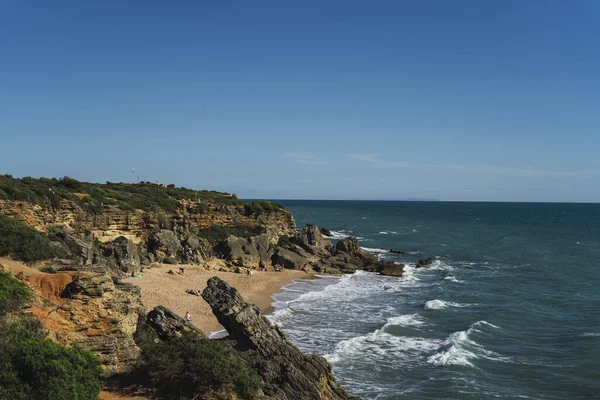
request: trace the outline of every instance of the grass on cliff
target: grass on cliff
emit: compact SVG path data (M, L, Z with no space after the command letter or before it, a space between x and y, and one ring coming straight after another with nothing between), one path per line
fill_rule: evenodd
M142 349L142 366L148 373L153 384L164 398L170 399L191 398L202 398L204 394L235 392L243 399L254 399L261 386L259 377L237 353L227 344L217 340L206 339L190 334L185 334L180 338L156 343L152 342Z
M23 400L35 399L40 400L60 400L65 399L96 400L101 389L101 373L100 360L90 352L83 350L76 345L67 349L50 340L44 338L44 333L38 320L34 319L24 319L9 323L0 318L0 399ZM31 292L20 282L5 272L0 272L0 317L23 306L31 297Z
M8 175L0 175L0 200L24 201L39 205L45 208L60 209L62 199L74 201L86 211L95 214L101 214L104 206L114 205L124 210L140 209L146 211L150 211L156 208L171 212L178 210L178 200L200 200L198 211L204 213L210 212L211 208L207 203L218 205L231 205L240 206L247 203L233 195L219 192L202 190L198 191L185 188L169 188L150 183L142 183L136 184L108 182L104 184L81 182L68 177L58 178L41 178L37 179L28 177L18 179Z
M58 251L53 245L47 236L22 222L14 219L0 213L0 256L12 254L17 258L24 261L29 261L50 259L58 255Z

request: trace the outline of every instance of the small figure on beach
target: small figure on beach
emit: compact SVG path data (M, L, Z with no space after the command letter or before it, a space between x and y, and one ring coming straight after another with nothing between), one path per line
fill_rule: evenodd
M201 294L199 290L195 289L190 289L186 290L186 293L198 296L201 296Z
M191 316L189 312L186 312L185 318L188 322L191 321Z
M250 277L251 277L252 273L251 269L248 268L247 271L247 276Z
M176 272L180 275L183 275L185 271L186 270L182 267L180 267L178 272Z

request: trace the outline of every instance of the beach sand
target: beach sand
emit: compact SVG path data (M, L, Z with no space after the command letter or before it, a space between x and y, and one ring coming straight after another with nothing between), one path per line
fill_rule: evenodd
M131 283L141 288L143 302L148 311L159 305L163 305L182 317L189 311L191 318L191 322L206 334L224 329L216 319L207 303L200 297L186 293L186 289L196 289L202 292L206 286L207 279L217 276L236 288L247 302L255 304L266 314L270 311L272 300L271 295L281 292L281 287L297 279L309 279L313 276L302 271L290 270L284 270L280 272L254 270L252 276L248 277L245 273L241 274L214 270L208 270L201 266L187 265L163 265L144 270L143 278L130 278L122 280ZM172 275L167 273L170 269L176 271L181 267L185 268L185 275Z

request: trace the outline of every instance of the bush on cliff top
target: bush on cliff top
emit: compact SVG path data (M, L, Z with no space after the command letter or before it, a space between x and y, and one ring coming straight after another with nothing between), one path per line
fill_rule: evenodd
M184 334L181 338L155 343L151 343L142 349L143 368L147 371L153 384L165 398L171 399L190 398L199 398L204 395L210 393L236 392L242 399L254 399L260 387L260 378L248 365L229 345L220 341L200 338L191 334Z
M0 399L27 400L31 399L44 400L60 400L64 399L97 400L101 387L101 369L99 359L90 352L81 349L76 345L67 349L47 339L42 338L35 332L18 325L12 324L0 328Z
M8 200L25 201L48 208L59 209L62 199L73 201L86 211L93 214L102 214L103 206L114 205L124 210L140 209L147 211L157 208L171 212L178 210L178 200L198 200L223 205L242 205L246 203L235 196L224 193L204 190L198 191L185 188L166 188L160 185L149 183L130 184L108 182L104 184L81 182L69 177L64 177L60 179L52 178L41 178L37 179L29 177L17 179L9 175L0 175L0 199ZM207 212L206 206L200 206L199 212Z
M0 316L12 311L19 309L26 302L31 298L31 292L19 281L6 272L0 271Z
M0 256L11 254L23 261L30 261L48 259L55 257L58 253L47 236L22 222L14 219L0 213Z
M280 210L284 208L283 206L277 203L272 202L265 200L259 201L253 201L248 203L244 205L246 215L260 216L268 213Z

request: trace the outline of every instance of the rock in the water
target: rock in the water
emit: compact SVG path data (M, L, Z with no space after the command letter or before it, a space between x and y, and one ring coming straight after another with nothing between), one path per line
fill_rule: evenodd
M433 261L433 259L431 258L426 258L428 259L423 259L419 260L415 267L418 268L419 268L431 265Z
M331 231L325 228L320 228L321 234L328 237L333 237L333 235Z
M393 262L383 262L381 267L378 272L382 275L391 276L395 276L399 277L403 275L405 265L403 264L397 264Z
M397 254L408 254L407 252L400 250L392 248L387 248L389 249L384 249L386 250L390 253Z
M263 316L258 308L245 302L236 290L217 277L209 279L202 296L211 307L219 322L224 326L240 353L259 374L264 382L263 391L266 396L282 400L345 399L352 399L339 385L332 374L331 367L323 357L316 355L305 355L287 339L284 333Z
M167 340L179 337L182 334L188 332L204 337L203 332L193 325L164 306L158 306L148 313L146 320L149 326L155 330L159 338L163 340Z

